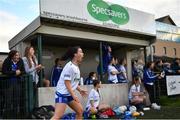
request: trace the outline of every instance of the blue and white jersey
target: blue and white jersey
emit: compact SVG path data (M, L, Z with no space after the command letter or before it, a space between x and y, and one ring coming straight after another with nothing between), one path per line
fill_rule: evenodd
M86 104L86 108L89 112L89 110L92 106L91 107L91 102L89 101L93 101L94 104L93 104L96 109L99 105L100 101L100 95L98 91L94 89L92 89L89 94L88 99L87 106Z
M61 73L63 69L63 67L59 66L54 66L52 70L51 77L51 86L56 87L57 85L57 83L60 77Z
M143 76L144 82L144 83L149 85L153 85L155 80L158 78L156 77L158 76L154 75L153 71L149 69L145 69Z
M58 82L56 87L56 91L60 93L60 94L64 94L65 95L70 96L70 94L68 90L65 85L65 80L67 80L71 81L71 86L73 91L77 88L80 81L80 71L78 66L74 64L70 61L65 65L65 66L61 74Z

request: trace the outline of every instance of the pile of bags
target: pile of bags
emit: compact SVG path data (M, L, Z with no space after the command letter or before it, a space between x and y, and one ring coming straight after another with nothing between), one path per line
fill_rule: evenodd
M137 108L134 106L127 106L123 105L125 106L117 106L112 109L110 108L104 111L99 112L95 115L91 115L87 112L85 111L83 114L83 119L98 119L109 118L126 119L133 119L139 116L143 116L145 114L141 111L142 112L137 112ZM53 116L54 112L54 107L49 105L50 106L42 106L38 108L35 108L32 113L30 118L37 119L49 119ZM61 119L70 120L75 120L75 118L76 114L74 113L68 113L64 115Z
M52 106L50 105L46 105L48 106L43 106L35 108L34 109L30 115L30 118L33 119L50 119L54 114L55 108Z
M118 107L114 107L113 110L116 116L119 116L119 118L124 119L131 119L135 118L139 116L143 116L145 114L141 111L142 112L137 112L137 108L134 106L120 106Z
M112 118L121 119L134 119L139 116L143 116L145 114L142 112L137 112L137 108L134 106L118 106L120 107L115 107L112 109L110 108L104 111L99 112L95 115L92 115L87 112L84 112L83 115L83 119L102 119L107 118L105 119L109 118L114 119ZM69 114L65 114L62 118L62 119L69 120L75 120L75 113L67 113Z

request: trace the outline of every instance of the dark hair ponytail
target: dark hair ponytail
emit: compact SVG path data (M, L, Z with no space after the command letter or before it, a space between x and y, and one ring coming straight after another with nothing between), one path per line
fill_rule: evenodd
M76 47L72 47L68 48L67 52L61 57L62 58L60 59L64 61L69 59L72 60L73 58L75 53L77 53L77 52L80 47L81 46L74 46Z

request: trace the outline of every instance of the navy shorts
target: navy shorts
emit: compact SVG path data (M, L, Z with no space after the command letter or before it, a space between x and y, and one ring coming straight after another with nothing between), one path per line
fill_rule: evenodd
M65 94L61 94L58 92L54 93L56 94L55 101L55 103L63 103L67 104L74 100L73 97Z

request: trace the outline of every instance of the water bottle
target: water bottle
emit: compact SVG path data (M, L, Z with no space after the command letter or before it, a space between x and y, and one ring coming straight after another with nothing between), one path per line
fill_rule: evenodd
M128 120L132 119L132 113L130 111L126 111L125 114L125 120Z
M84 85L83 81L83 77L81 77L80 80L80 85Z

